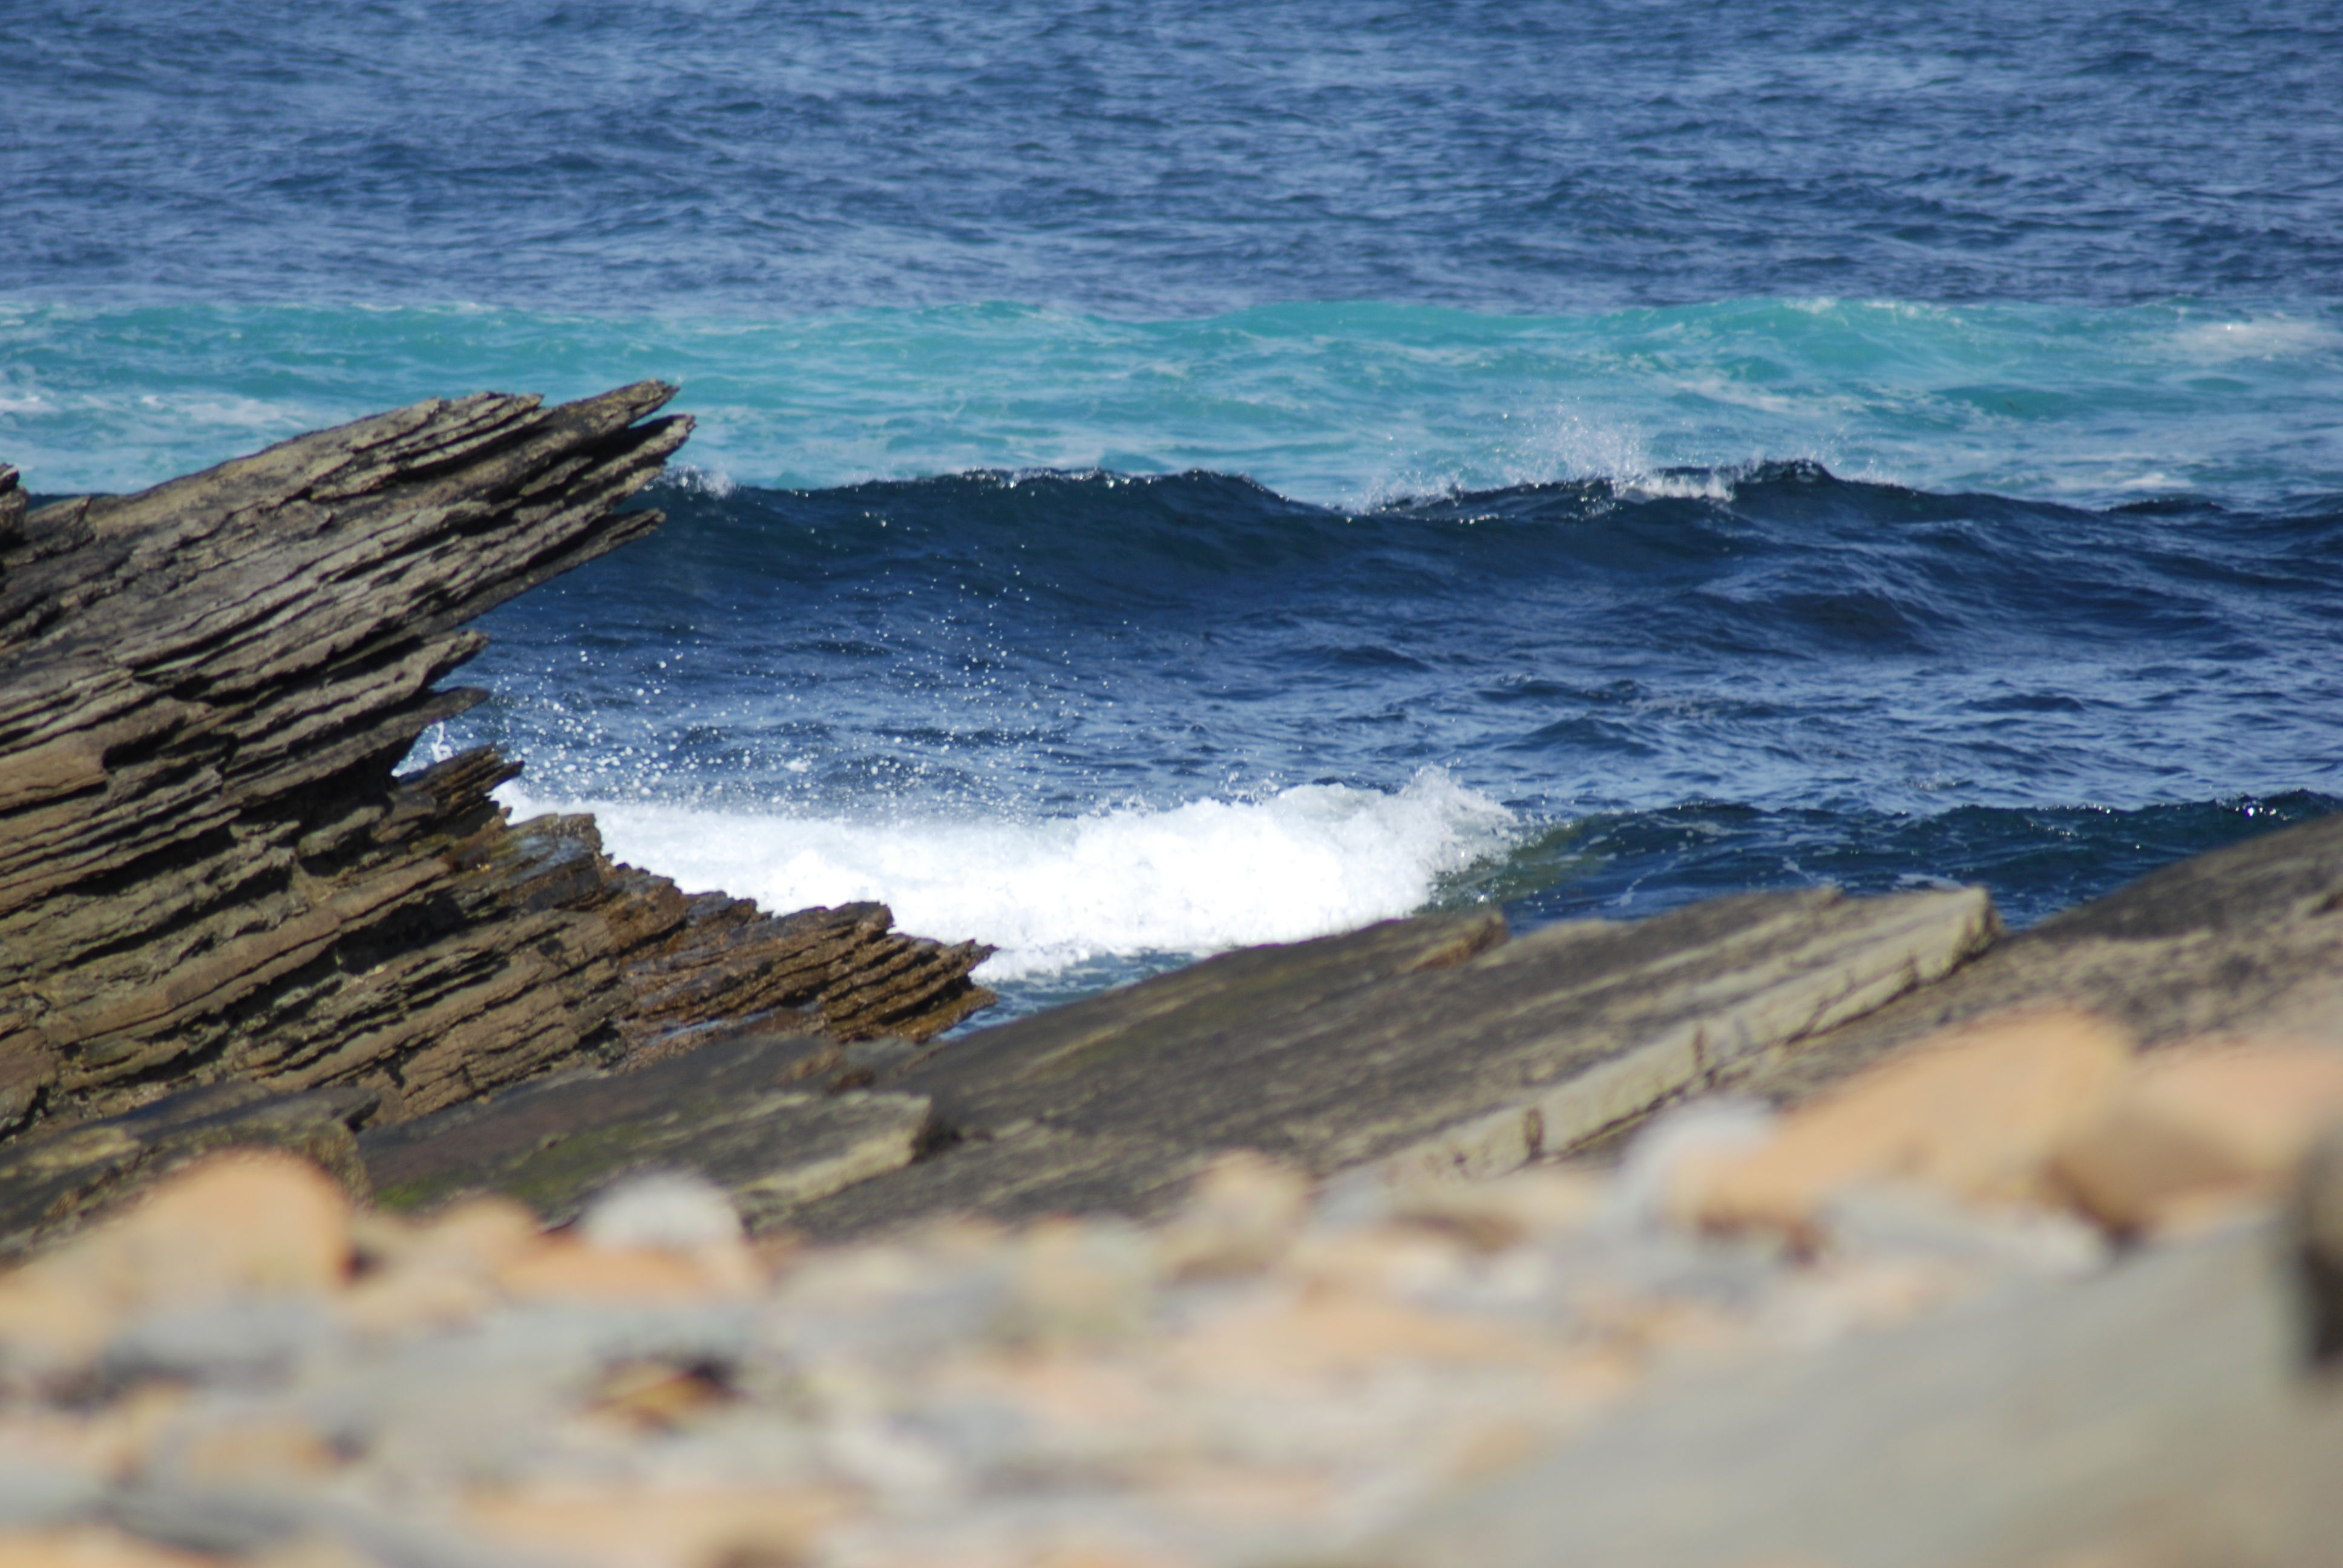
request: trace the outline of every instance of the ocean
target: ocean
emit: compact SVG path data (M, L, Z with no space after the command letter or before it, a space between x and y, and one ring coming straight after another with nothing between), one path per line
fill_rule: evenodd
M617 856L780 908L876 897L921 934L989 941L1004 1017L1239 943L1291 940L1423 909L1496 904L1516 923L1646 914L1732 890L1832 882L1857 891L1982 881L2019 926L2183 856L2343 805L2343 15L2330 5L854 5L347 0L246 7L15 0L1 8L0 454L42 495L135 487L384 406L488 387L568 397L651 375L676 381L699 430L652 495L665 529L488 616L491 648L460 677L492 699L422 739L418 759L491 741L526 761L516 809L593 809Z

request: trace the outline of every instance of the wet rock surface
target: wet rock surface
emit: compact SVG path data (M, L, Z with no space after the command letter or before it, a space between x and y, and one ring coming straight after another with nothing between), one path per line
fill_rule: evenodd
M431 1209L459 1196L493 1191L518 1198L548 1223L571 1221L598 1189L640 1170L685 1170L720 1189L745 1221L760 1226L840 1190L906 1165L938 1134L929 1101L914 1095L841 1091L857 1074L847 1050L832 1038L758 1036L712 1044L632 1071L570 1077L519 1087L490 1101L367 1131L357 1145L381 1206L398 1211Z

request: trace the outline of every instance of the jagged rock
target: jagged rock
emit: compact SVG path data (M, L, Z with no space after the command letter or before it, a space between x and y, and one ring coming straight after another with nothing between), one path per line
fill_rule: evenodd
M1252 1149L1321 1177L1372 1163L1409 1174L1493 1174L1564 1150L1666 1098L1704 1085L1743 1056L1825 1029L1946 973L1983 947L1997 929L1988 899L1977 889L1856 900L1818 890L1718 900L1642 922L1582 921L1550 927L1509 943L1495 915L1424 917L1288 947L1248 950L960 1040L880 1081L881 1086L931 1098L953 1143L930 1161L810 1206L789 1221L825 1235L880 1229L939 1210L974 1209L1011 1218L1061 1208L1154 1212L1216 1151Z
M358 1144L381 1204L395 1210L427 1209L471 1191L496 1191L518 1198L553 1224L573 1219L594 1191L627 1173L660 1169L693 1171L723 1189L744 1221L753 1225L910 1162L934 1134L928 1101L906 1094L840 1091L837 1085L851 1069L847 1049L825 1038L763 1036L717 1043L632 1071L564 1078L515 1088L487 1101L366 1132Z
M528 587L651 530L659 513L619 510L689 432L687 418L650 418L673 388L645 383L558 407L497 393L421 404L298 439L133 497L74 498L27 515L12 470L0 474L0 1130L114 1117L192 1086L249 1081L281 1094L346 1086L368 1123L421 1115L561 1067L653 1060L709 1037L709 1024L785 1017L848 1035L934 1033L991 999L966 978L985 950L905 938L880 905L773 918L719 895L687 900L670 882L608 861L587 818L509 822L488 792L517 769L484 749L396 780L390 770L425 727L468 709L482 693L433 686L485 643L462 624ZM78 1192L115 1181L96 1169L59 1180Z
M685 900L680 928L629 963L626 972L634 1004L620 1021L635 1060L657 1060L689 1043L691 1031L706 1019L774 1027L791 1022L850 1041L889 1035L923 1040L949 1027L992 999L990 993L969 984L968 971L993 950L976 944L942 945L893 932L891 912L882 904L865 902L772 917L751 902L714 892Z

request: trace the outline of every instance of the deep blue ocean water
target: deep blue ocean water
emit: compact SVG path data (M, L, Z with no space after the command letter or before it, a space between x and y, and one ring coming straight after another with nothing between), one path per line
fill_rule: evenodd
M1518 921L1652 911L1718 890L1830 880L1864 890L1977 879L2022 923L2185 854L2343 804L2343 16L2335 5L1238 5L313 4L243 6L18 0L1 5L0 451L38 492L130 488L390 403L489 387L568 397L648 375L675 379L700 429L658 493L665 530L490 616L491 649L465 676L497 695L422 749L496 740L528 760L516 806L591 805L620 855L780 906L880 896L915 930L989 940L1018 1008L1234 942L1290 938L1430 905L1496 900Z

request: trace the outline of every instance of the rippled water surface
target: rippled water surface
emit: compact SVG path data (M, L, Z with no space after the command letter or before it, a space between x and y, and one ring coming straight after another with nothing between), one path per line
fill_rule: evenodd
M376 3L246 7L29 1L0 8L10 86L0 97L0 453L40 492L133 487L389 403L490 386L567 397L657 375L700 420L658 536L498 611L472 678L496 696L424 749L495 739L528 759L517 805L593 805L620 854L780 905L881 896L917 929L998 943L994 971L1024 1007L1232 942L1284 939L1431 905L1496 900L1520 920L1650 911L1715 891L1829 879L1865 890L1978 879L2022 922L2191 852L2338 804L2343 488L2343 19L2332 5L868 5Z

